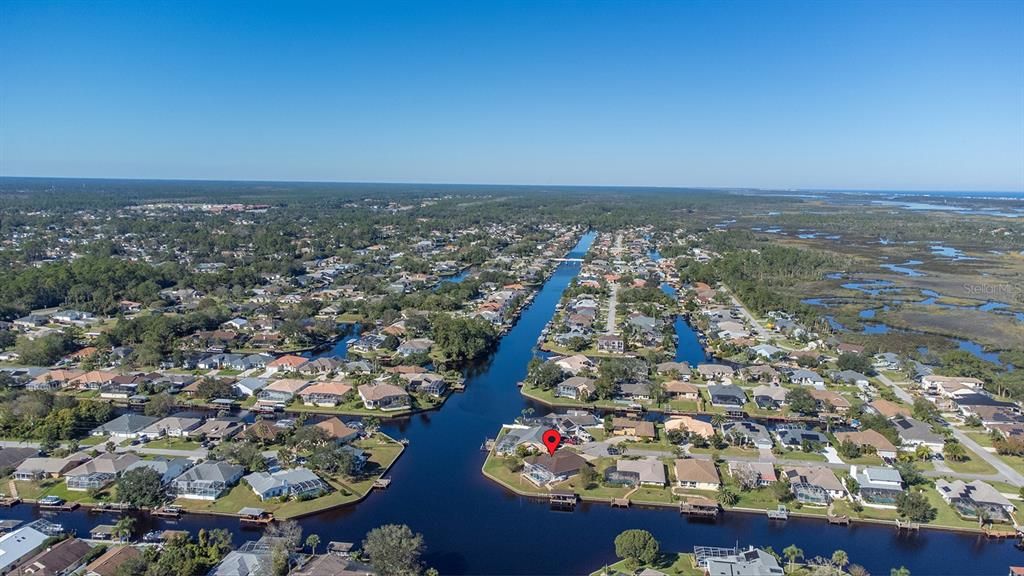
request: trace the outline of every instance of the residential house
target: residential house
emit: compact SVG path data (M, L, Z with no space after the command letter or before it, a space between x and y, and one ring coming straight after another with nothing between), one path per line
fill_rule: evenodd
M239 380L233 384L234 389L242 396L249 397L257 395L261 391L270 383L269 379L256 377L246 377Z
M321 429L327 434L328 438L340 443L344 443L349 442L358 438L360 433L359 431L346 425L338 417L331 417L314 425Z
M898 496L903 493L903 482L899 471L894 468L873 466L859 468L855 465L850 468L850 476L857 482L858 490L858 496L862 502L868 505L885 506L894 506Z
M159 418L142 415L132 412L128 412L104 424L97 427L90 432L90 436L110 436L118 438L135 438L139 436L144 429L160 420Z
M193 461L187 458L179 457L170 458L168 457L158 456L151 459L139 460L127 466L124 471L128 472L132 470L141 468L152 470L161 476L161 485L166 486L194 465Z
M214 418L208 420L193 430L189 433L189 437L202 438L213 441L221 441L232 437L243 429L242 423L239 420Z
M26 526L7 533L0 536L0 575L10 573L39 549L49 537L45 534L31 526Z
M805 504L820 505L828 505L832 500L846 498L846 489L829 467L815 466L782 467L782 477L787 479L790 484L791 490L798 501Z
M980 510L985 518L1001 521L1012 521L1011 514L1015 511L1014 504L1010 501L998 490L984 481L976 480L966 483L961 480L946 481L945 479L937 479L935 485L937 490L942 498L962 516L969 518L977 518Z
M666 432L674 430L685 432L706 438L711 438L714 434L714 426L709 422L703 421L690 416L682 415L684 416L674 416L665 421L665 428Z
M281 379L270 383L257 394L258 402L266 404L275 404L286 405L294 398L296 394L310 383L308 380L298 379Z
M407 409L411 406L411 397L405 390L397 386L385 383L378 383L359 386L357 390L365 408L370 409L378 409L384 411L402 410Z
M884 436L875 430L868 429L863 431L835 432L836 440L841 443L849 441L863 450L867 450L875 453L880 457L886 460L892 460L896 458L898 449L893 443Z
M414 339L409 339L403 342L397 347L397 351L401 356L405 357L417 354L424 354L429 353L434 343L431 339L425 338L416 338Z
M664 383L664 389L670 399L677 400L692 401L696 402L699 398L699 390L694 384L681 380L671 380Z
M273 472L254 472L242 478L248 484L256 495L263 501L276 497L307 498L319 496L329 490L328 486L314 473L305 467L299 467Z
M625 342L621 336L612 334L604 334L597 337L597 349L599 352L612 353L623 353L625 350Z
M728 461L728 468L732 477L736 478L742 476L748 476L755 479L756 485L760 487L766 487L778 481L778 478L774 466L771 462Z
M787 389L776 385L759 385L752 389L753 402L760 408L766 410L778 410L785 402L787 393Z
M828 446L828 438L822 432L810 429L798 424L779 424L775 430L776 436L784 447L800 449L806 443L824 446Z
M825 386L825 382L824 378L812 370L804 369L794 369L789 372L789 379L791 383L822 388Z
M612 421L613 435L621 435L652 439L656 437L656 430L653 422L616 417Z
M523 476L538 486L560 483L577 474L583 467L588 465L585 459L575 453L564 450L560 450L551 455L545 453L529 456L524 461L524 467Z
M53 369L35 378L25 386L27 389L32 390L55 391L70 386L72 381L85 374L83 371L72 369Z
M274 374L280 372L290 372L294 371L302 365L306 363L309 359L298 355L288 354L277 358L266 365L266 370L268 374Z
M833 380L843 384L855 386L862 388L866 387L870 385L870 381L869 377L861 373L851 370L843 370L838 372L834 372L832 375Z
M902 445L911 447L926 446L935 453L941 453L944 447L945 441L944 437L932 431L931 425L907 416L898 416L891 419L896 429Z
M745 550L737 550L733 553L721 555L708 555L703 567L705 576L781 576L785 573L777 558L764 550L752 547Z
M846 414L852 406L849 400L840 394L831 390L824 390L815 388L808 391L810 396L815 399L819 411L826 413Z
M495 445L495 453L502 456L507 456L516 453L519 446L523 446L530 451L546 451L546 447L542 439L543 434L550 426L533 426L531 427L516 427L511 429L505 434L498 439Z
M673 377L688 382L691 376L691 366L686 362L678 362L671 361L659 363L656 367L657 374Z
M237 483L244 473L244 467L219 461L206 461L190 469L174 480L171 484L171 488L178 498L209 500L214 500Z
M405 381L408 388L417 392L435 397L440 397L444 395L447 390L448 386L444 377L438 374L430 372L420 372L414 373L401 374L401 378Z
M343 359L335 357L321 357L309 361L299 366L296 370L299 373L308 376L319 376L339 373L343 371L346 363Z
M567 372L572 375L578 375L584 371L592 371L596 369L596 365L587 356L580 354L576 355L561 357L550 360L565 372Z
M137 558L141 557L142 553L139 548L129 545L124 545L120 546L113 546L107 549L107 551L87 565L84 571L84 576L117 576L120 572L119 568L124 564Z
M204 421L200 418L196 418L177 416L168 416L148 426L141 431L139 435L150 438L171 437L178 438L187 436L194 430L200 426Z
M20 566L17 573L21 576L64 576L72 573L84 564L84 559L92 549L88 542L72 537L56 543L35 555Z
M325 381L323 382L316 382L300 390L298 394L303 404L324 407L334 407L344 403L349 398L354 395L354 387L351 385L342 381Z
M743 377L748 380L754 382L759 382L771 384L779 384L781 381L781 376L777 370L766 364L759 364L746 367L741 370Z
M722 484L715 463L709 460L687 459L676 459L674 463L676 482L679 487L701 490L718 490Z
M636 460L620 460L616 461L615 466L616 470L619 475L626 475L632 480L633 485L644 485L665 486L667 483L665 465L658 458L647 457Z
M731 421L723 424L723 436L732 442L742 445L750 445L760 450L771 450L774 445L771 435L765 426L756 422L750 421Z
M704 380L710 382L723 382L731 379L734 375L734 371L732 367L726 365L710 364L702 364L697 367L697 371Z
M734 409L741 409L746 401L746 396L744 392L740 387L730 384L724 384L722 385L708 385L707 390L712 405Z
M555 397L569 398L579 401L588 401L596 391L596 384L595 380L581 376L572 376L557 385L555 391Z
M83 454L74 454L63 458L45 457L32 457L24 459L15 469L12 475L13 480L26 481L32 481L47 478L59 478L68 471L76 468L89 460L89 457Z
M271 554L269 549L257 548L251 551L231 550L206 576L261 576L270 572L271 560Z
M67 489L74 491L83 491L102 488L112 482L118 477L131 465L141 460L136 454L128 452L126 453L106 453L96 457L65 473Z

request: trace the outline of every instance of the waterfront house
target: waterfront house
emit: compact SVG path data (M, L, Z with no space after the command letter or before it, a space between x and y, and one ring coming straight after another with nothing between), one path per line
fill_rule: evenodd
M722 484L715 463L709 460L687 459L676 459L674 463L676 482L679 487L701 490L718 490Z
M214 500L237 483L244 473L244 467L218 461L206 461L190 469L174 480L171 484L171 488L178 498L209 500Z
M778 480L774 465L770 462L728 461L728 468L731 476L735 478L743 476L754 478L757 486L762 487L766 487L772 484Z
M343 403L354 394L354 387L351 385L342 381L326 381L314 383L304 388L297 393L303 404L324 407L334 407Z
M84 564L84 560L92 549L88 543L75 537L71 537L56 543L48 547L23 563L19 568L17 574L21 576L62 576L73 573Z
M819 431L810 429L798 424L781 424L776 427L775 432L776 436L784 447L791 448L800 448L806 444L819 445L823 447L828 445L828 437Z
M277 358L266 365L266 373L273 374L280 372L289 372L294 371L300 366L306 363L310 359L297 355L289 354Z
M873 466L859 468L855 465L850 468L850 475L857 483L858 492L857 496L864 504L888 507L894 505L899 495L903 493L903 482L899 471L893 468Z
M724 423L722 427L724 437L735 444L744 445L750 445L760 450L771 450L774 445L771 435L765 426L759 423L747 420L742 421L732 421Z
M68 383L82 390L100 390L103 386L111 384L113 380L119 375L114 372L98 370L94 370L85 373L70 380Z
M625 342L621 336L612 334L604 334L597 337L597 349L599 352L610 353L623 353L625 350Z
M613 435L620 436L634 436L640 438L645 438L654 439L656 436L656 429L653 422L616 417L612 421Z
M691 370L690 365L686 362L678 362L670 361L657 364L656 370L659 375L668 376L688 382L691 376Z
M124 472L128 472L135 469L141 468L150 469L160 475L161 479L161 484L165 486L171 482L193 466L193 461L187 458L178 457L172 458L159 456L149 459L136 461L125 468Z
M239 395L246 397L250 397L257 394L269 384L269 379L256 377L247 377L238 380L233 386Z
M664 425L666 432L674 430L677 430L706 438L711 438L714 434L714 426L709 422L692 417L683 415L685 416L674 416L665 421Z
M344 371L345 361L339 358L333 357L321 357L307 362L299 366L296 370L299 373L308 376L318 376L338 373Z
M401 410L408 409L411 404L411 399L408 393L400 387L385 383L361 385L357 389L365 408L370 409L379 409L383 411Z
M644 381L639 382L624 382L619 384L616 394L616 398L631 401L646 401L651 399L651 386L650 382Z
M34 447L19 448L9 447L8 448L0 447L0 470L15 470L25 461L30 458L36 457L39 453L39 449Z
M730 384L724 384L720 385L709 385L706 390L713 406L724 407L728 409L741 409L746 401L746 396L744 392L740 387Z
M552 455L545 453L533 455L524 459L524 470L522 475L536 485L541 486L563 482L580 471L584 466L588 466L587 462L581 456L566 450L561 450Z
M759 385L753 388L752 393L754 403L760 408L766 410L778 410L785 402L787 393L787 389L776 385Z
M565 372L567 372L572 375L577 375L584 371L594 371L596 367L592 360L586 356L581 354L576 355L560 357L550 360Z
M946 481L945 479L937 479L935 485L937 490L942 498L962 516L969 518L977 518L980 512L986 518L1001 521L1012 521L1011 515L1014 511L1014 505L998 490L984 481L976 480L966 483L961 480Z
M297 393L309 384L309 380L297 379L280 379L269 384L257 394L258 402L266 404L276 404L285 405L289 403Z
M435 397L440 397L444 395L447 390L447 383L443 376L435 373L422 371L421 372L401 374L401 378L406 384L407 388L417 392Z
M824 466L813 465L808 466L782 467L782 476L789 481L791 490L798 501L805 504L818 505L828 505L832 500L845 498L846 494L845 488L831 469Z
M75 454L63 458L45 457L30 457L23 460L15 469L11 478L20 481L32 481L47 478L58 478L66 472L75 468L88 461L89 457L83 454Z
M429 353L434 343L431 339L425 338L416 338L404 341L397 347L397 351L401 356L405 357L417 354L424 354Z
M268 420L259 420L245 427L245 438L266 444L272 444L285 432L285 428L274 423Z
M664 486L667 484L665 467L664 463L656 458L648 457L635 460L631 460L621 459L616 461L615 468L618 474L630 478L632 485L641 485Z
M677 400L692 401L696 402L699 398L699 390L695 385L685 381L679 380L671 380L664 383L664 389L670 399Z
M121 546L113 546L107 549L107 551L87 565L84 571L84 576L116 576L120 573L119 568L125 563L140 557L142 553L138 548L130 545L123 545Z
M82 370L68 369L56 369L50 370L35 378L26 385L26 389L33 390L54 391L59 390L70 385L72 381L84 374Z
M232 550L211 570L207 576L262 576L270 571L271 561L271 554L269 549L259 547L246 550Z
M346 425L338 417L330 417L314 425L324 431L329 439L339 443L345 443L359 438L359 431Z
M849 441L861 449L876 453L880 457L886 460L891 460L896 458L898 450L896 446L884 436L875 430L869 429L860 431L836 432L835 435L838 442L841 443Z
M495 453L501 456L507 456L516 453L519 446L524 446L526 450L535 451L544 451L546 448L542 438L543 433L547 430L548 426L534 426L532 427L519 427L513 428L499 438L495 446Z
M572 376L557 385L555 391L556 397L568 398L579 401L588 401L596 391L595 380L581 376Z
M47 535L31 526L26 526L7 533L0 536L0 575L10 573L39 549L48 539Z
M731 553L721 554L709 554L703 561L702 566L705 576L782 576L785 572L778 559L773 555L763 550L752 547L745 550L735 550Z
M142 415L133 412L129 412L111 420L106 423L95 428L90 433L91 436L110 436L118 438L135 438L139 436L142 430L157 422L159 418Z
M773 384L779 384L781 381L781 376L777 370L766 364L759 364L746 367L741 370L741 374L747 381L758 382Z
M814 371L806 369L794 369L789 372L789 379L791 383L807 386L811 386L819 388L823 388L825 386L825 382L824 378Z
M307 498L316 497L328 491L328 486L318 476L304 466L270 473L266 472L255 472L243 477L244 480L261 500L265 501L271 498L286 496L293 498Z
M232 419L215 418L208 420L190 432L189 437L202 438L213 441L219 441L230 438L242 430L243 426L240 421Z
M100 489L114 481L119 476L131 465L142 459L134 453L105 453L65 473L67 489L75 491L85 491L91 489Z

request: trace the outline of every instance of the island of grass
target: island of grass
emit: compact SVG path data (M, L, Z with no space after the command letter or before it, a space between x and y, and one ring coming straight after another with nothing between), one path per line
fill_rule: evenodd
M670 576L704 576L705 572L695 564L693 555L688 553L668 553L661 553L657 559L652 562L638 566L634 565L628 560L621 560L613 564L605 566L598 570L592 572L590 576L609 576L621 574L632 574L641 568L651 568Z

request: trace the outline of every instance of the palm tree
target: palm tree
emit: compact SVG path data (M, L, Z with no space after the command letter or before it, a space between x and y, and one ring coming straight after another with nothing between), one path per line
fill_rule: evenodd
M312 555L316 556L316 549L320 542L319 536L315 534L309 534L306 539L306 544L311 550Z
M730 506L734 505L738 502L739 498L738 496L731 488L723 486L718 492L717 497L717 501L724 506Z
M725 423L726 419L724 415L720 413L714 413L711 418L711 422L716 428L720 428Z
M128 516L122 516L115 525L113 530L113 534L122 541L128 539L131 535L134 528L135 521L134 517Z
M789 566L789 571L792 572L795 563L797 559L801 559L805 556L803 550L794 545L790 545L783 550L783 554L787 559Z
M848 555L845 551L841 550L837 550L833 552L831 559L832 564L836 569L838 573L841 573L844 567L849 563L849 559Z
M956 462L960 462L967 459L967 452L963 445L959 441L954 440L945 442L943 449L943 454L945 458Z

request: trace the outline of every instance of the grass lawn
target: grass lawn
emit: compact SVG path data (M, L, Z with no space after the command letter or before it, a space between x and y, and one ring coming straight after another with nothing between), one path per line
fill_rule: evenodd
M107 502L116 501L116 490L114 486L110 485L94 497L90 496L87 491L72 491L67 489L66 482L62 479L47 479L37 482L15 481L20 497L24 499L37 500L46 496L56 496L70 502L78 502L84 504L92 504L100 502Z
M89 436L79 441L79 446L93 446L102 445L106 443L110 438L106 436Z
M780 460L781 459L817 462L827 462L827 458L823 455L815 452L805 452L801 450L788 450L779 455Z
M856 458L847 458L840 456L840 457L846 464L865 466L881 466L883 463L882 459L876 454L863 454Z
M654 563L642 566L653 568L671 576L700 576L704 574L703 570L694 567L692 555L687 553L663 553ZM637 568L627 566L626 561L622 560L614 564L602 568L592 573L591 576L601 576L606 573L612 574L623 573L633 573Z
M350 503L359 500L371 490L374 482L398 457L404 448L400 443L376 436L352 443L369 454L366 471L368 476L358 478L336 477L322 478L333 488L331 492L321 497L303 501L292 500L285 502L275 499L262 502L245 482L241 482L223 496L214 501L186 499L179 499L175 502L188 510L227 513L235 514L243 507L252 507L261 508L283 519L306 514Z
M717 454L721 457L733 456L748 457L758 457L759 451L755 449L747 447L732 446L730 445L723 449L690 447L688 451L693 454Z
M195 450L201 448L200 443L183 438L167 437L148 442L143 446L149 448L175 450Z
M950 468L956 472L970 474L993 474L997 472L993 467L969 450L966 451L970 456L966 461L958 462L946 458L945 462Z

